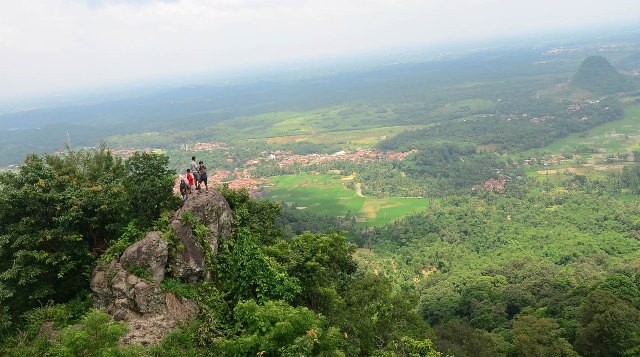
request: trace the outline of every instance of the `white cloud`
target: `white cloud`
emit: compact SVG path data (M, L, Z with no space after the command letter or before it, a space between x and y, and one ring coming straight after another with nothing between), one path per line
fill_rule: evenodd
M238 67L289 60L343 55L379 49L488 37L574 27L580 25L636 18L640 15L640 3L634 0L588 1L568 0L564 1L548 0L528 1L506 0L189 0L24 0L3 2L0 6L0 84L0 99L25 94L147 78L203 72L219 72Z

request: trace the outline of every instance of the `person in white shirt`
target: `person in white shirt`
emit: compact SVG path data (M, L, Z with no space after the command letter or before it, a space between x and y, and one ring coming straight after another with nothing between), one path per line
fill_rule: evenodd
M190 163L190 169L192 174L193 174L196 184L199 182L198 165L196 162L196 157L192 155L192 159ZM198 187L199 189L199 184Z

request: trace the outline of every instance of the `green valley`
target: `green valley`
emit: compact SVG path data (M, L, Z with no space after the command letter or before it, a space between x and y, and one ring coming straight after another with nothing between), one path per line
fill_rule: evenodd
M180 87L112 101L45 107L0 114L0 354L10 356L372 356L629 357L640 353L640 36L636 32L611 38L536 41L451 51L357 70ZM206 189L186 188L194 168L209 181Z

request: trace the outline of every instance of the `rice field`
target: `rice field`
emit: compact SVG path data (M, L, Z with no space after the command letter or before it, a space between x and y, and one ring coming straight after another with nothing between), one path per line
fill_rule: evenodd
M396 197L384 198L363 197L358 195L356 191L346 187L342 176L325 174L297 174L271 178L270 182L273 186L265 188L265 198L280 201L287 205L294 205L299 209L309 210L318 213L333 216L345 216L349 214L355 216L358 223L363 226L380 226L410 214L426 210L429 204L429 199Z

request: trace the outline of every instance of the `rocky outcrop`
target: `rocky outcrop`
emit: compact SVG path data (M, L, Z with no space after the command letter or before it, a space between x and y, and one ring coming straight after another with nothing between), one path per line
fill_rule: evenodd
M167 243L161 238L161 232L151 232L142 240L128 247L120 259L120 263L127 266L139 267L146 270L153 278L154 281L161 282L164 278L168 255L168 248Z
M203 278L210 278L205 268L207 254L217 254L219 241L231 235L232 212L224 197L218 191L211 190L207 193L199 193L194 195L174 214L171 224L178 237L178 251L172 262L172 275L193 282ZM184 222L184 216L187 212L191 212L198 222L205 225L208 229L208 234L202 241L195 237L190 226Z
M100 263L93 273L91 284L91 288L94 293L94 304L98 307L104 308L118 320L129 320L134 317L151 313L160 313L164 308L165 302L165 298L160 286L159 282L143 278L130 271L117 260L113 260L110 264Z
M91 288L94 293L94 306L103 308L117 320L129 322L131 326L129 333L123 337L123 343L139 343L147 345L161 341L168 331L176 327L182 321L187 321L198 312L197 306L193 302L162 291L160 284L164 278L168 255L167 242L161 238L161 232L151 232L142 240L129 247L120 258L109 263L101 262L94 271L91 282Z
M93 272L91 283L91 288L94 294L94 306L106 309L115 319L128 322L131 326L129 333L121 339L123 343L140 343L144 345L157 343L172 329L182 322L186 322L198 312L195 302L163 291L160 285L164 278L169 264L173 275L193 283L207 277L207 260L217 253L219 241L230 236L231 232L232 213L227 202L219 192L211 190L207 192L194 195L172 217L171 226L175 234L175 246L170 257L168 243L160 232L150 232L140 241L127 248L120 258L109 262L100 262ZM189 211L197 223L207 227L206 232L195 237L191 225L183 218Z
M162 312L158 314L144 315L140 317L129 320L131 327L128 333L122 338L121 342L126 344L131 343L138 343L144 345L149 345L159 343L167 334L171 330L177 327L182 323L188 322L198 311L196 304L192 301L187 299L177 297L172 293L168 292L164 294L165 306Z

